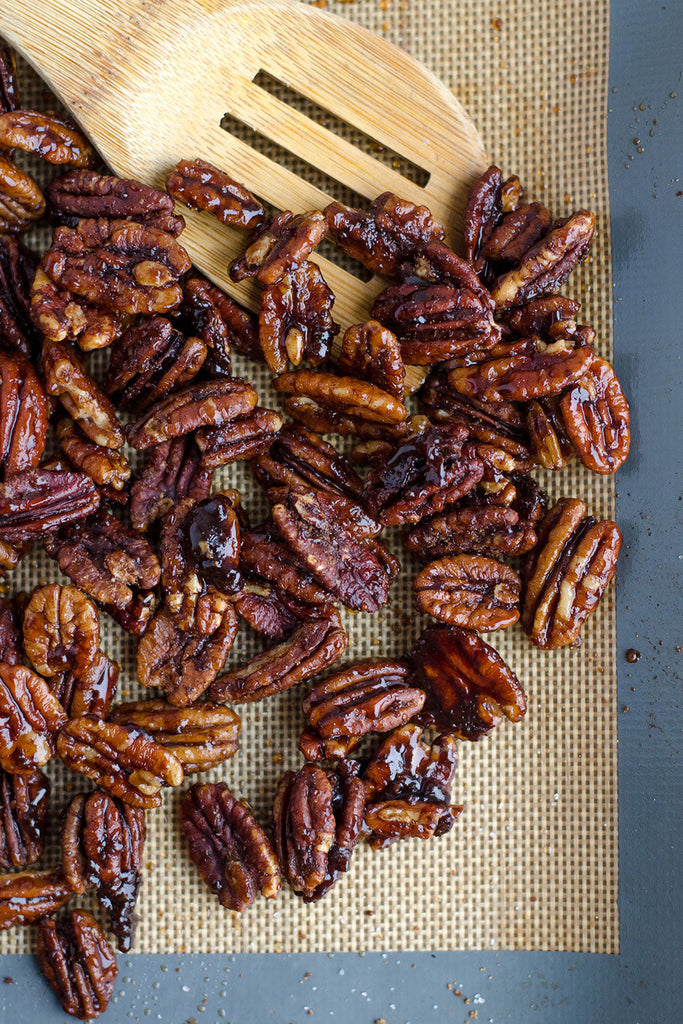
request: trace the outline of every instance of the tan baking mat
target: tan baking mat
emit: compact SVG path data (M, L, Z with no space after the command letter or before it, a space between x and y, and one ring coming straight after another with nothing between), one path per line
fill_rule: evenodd
M614 593L612 589L585 630L581 649L546 654L533 650L517 627L492 639L523 681L529 696L529 714L518 727L505 723L479 744L462 744L454 798L466 808L450 835L436 841L401 843L380 854L360 845L348 873L319 905L305 906L287 890L273 902L260 901L242 916L223 911L202 883L187 856L177 823L181 794L167 793L162 810L150 814L136 950L151 952L201 952L418 949L536 949L618 952L616 693ZM590 262L574 274L567 291L584 302L583 319L597 328L599 351L611 353L611 285L605 129L608 56L608 0L561 2L465 0L358 0L354 3L329 3L330 9L374 29L420 58L451 86L476 120L491 156L509 172L518 172L532 197L546 201L557 216L583 205L597 210L599 228ZM242 750L233 761L205 777L222 779L253 805L261 821L267 824L277 778L284 769L298 766L301 690L242 709ZM404 653L424 624L411 609L410 584L415 569L401 552L406 570L393 588L391 606L378 616L346 615L351 657ZM582 494L594 515L612 514L614 484L576 467L543 481L552 495ZM116 627L105 627L105 648L123 664L122 697L134 697L133 644ZM17 588L60 577L52 562L36 554L17 574ZM53 806L57 811L82 786L79 778L52 764ZM22 932L2 935L1 951L26 951L34 936ZM255 382L265 404L274 404L263 368L239 365ZM257 648L245 631L238 639L232 658L243 660ZM39 104L40 84L27 76L26 100ZM233 486L249 480L243 466L224 474ZM56 830L54 825L44 864L57 861ZM251 512L259 515L259 497L246 501Z

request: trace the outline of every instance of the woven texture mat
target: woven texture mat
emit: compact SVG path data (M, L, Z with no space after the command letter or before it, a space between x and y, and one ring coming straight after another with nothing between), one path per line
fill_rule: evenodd
M320 904L308 907L287 890L274 901L261 901L241 916L224 911L203 884L188 858L177 820L182 793L166 793L162 810L150 814L135 949L148 952L330 951L476 949L535 949L618 952L615 611L613 587L584 631L581 649L546 654L533 649L517 626L492 638L495 646L516 671L530 696L527 718L516 727L506 722L479 744L460 743L460 761L453 797L466 808L450 834L436 841L400 843L380 854L360 845L347 874ZM384 35L424 62L452 88L476 121L490 156L508 173L518 172L531 198L545 201L557 217L583 205L597 211L598 231L590 261L573 274L566 291L583 302L582 321L596 326L598 351L611 355L611 282L606 154L606 103L608 60L608 0L576 0L566 3L531 0L358 0L354 3L329 2L329 8ZM242 710L242 746L237 758L203 778L225 779L234 792L250 801L261 821L267 824L277 779L283 770L299 766L300 689ZM405 570L392 590L391 605L377 616L346 615L350 657L404 653L425 624L412 610L411 583L416 569L401 550ZM613 514L613 483L576 466L554 476L538 477L552 496L581 494L596 517ZM123 664L121 698L135 698L134 643L107 621L102 646ZM16 572L16 589L61 578L53 563L38 553ZM52 763L54 819L83 782ZM249 511L257 518L262 507L244 467L231 467L223 477L231 486L244 486ZM265 404L275 405L264 368L237 364L237 371L251 376ZM25 71L25 104L46 107L43 86ZM0 951L29 950L33 932L2 935ZM241 632L230 661L244 660L258 649L258 640ZM46 866L58 860L56 820L43 861Z

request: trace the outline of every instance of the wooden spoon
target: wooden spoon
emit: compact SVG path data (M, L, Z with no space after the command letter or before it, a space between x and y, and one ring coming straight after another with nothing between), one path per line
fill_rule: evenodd
M431 72L398 48L361 27L294 0L82 0L13 0L0 13L0 34L30 62L69 109L116 174L160 186L179 158L201 158L215 164L274 206L296 212L325 206L332 198L319 187L220 126L227 114L368 200L388 189L431 210L459 238L467 190L488 163L477 131L458 100ZM245 233L224 226L210 216L181 209L188 222L182 240L197 267L223 289L251 308L258 308L258 295L251 282L232 283L226 266L245 245ZM423 187L253 81L264 72L424 171ZM343 326L366 319L371 301L386 283L377 277L366 283L325 258L315 257L336 297L335 316Z

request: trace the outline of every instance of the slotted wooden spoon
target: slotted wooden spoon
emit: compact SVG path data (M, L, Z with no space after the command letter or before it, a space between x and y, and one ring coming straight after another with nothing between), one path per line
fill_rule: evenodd
M293 0L12 0L0 14L0 32L36 69L72 113L116 174L160 186L179 158L201 158L219 166L273 206L298 212L325 206L331 198L319 188L220 127L227 114L369 200L387 189L430 208L456 238L459 234L468 189L487 164L478 132L457 99L433 74L406 53L363 28ZM197 267L222 288L253 309L259 300L251 283L233 284L226 267L245 243L244 233L225 227L209 215L182 210L189 226L181 238ZM423 188L253 82L263 71L426 172L429 178ZM315 257L336 297L335 316L344 326L367 318L369 305L384 283L376 278L367 283L321 257Z

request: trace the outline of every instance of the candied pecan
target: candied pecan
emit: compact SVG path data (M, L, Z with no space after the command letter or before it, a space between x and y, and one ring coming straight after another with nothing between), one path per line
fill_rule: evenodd
M142 449L160 444L172 438L189 433L203 426L218 427L238 417L247 415L257 404L257 394L249 384L237 378L225 378L220 380L192 384L156 403L138 421L127 428L127 439L132 448Z
M21 107L21 103L14 51L4 42L0 41L0 111L8 111L15 110Z
M525 253L518 266L497 279L490 290L497 308L501 309L520 304L554 290L562 284L573 270L587 255L595 229L595 215L589 210L579 210L564 222L559 222L542 238Z
M100 509L85 521L58 532L44 541L46 552L57 561L62 571L93 599L126 630L138 635L144 631L152 615L154 598L153 589L159 581L161 572L158 560L146 540L106 511Z
M229 376L231 371L231 348L252 359L259 360L263 358L259 342L258 329L252 316L222 291L200 275L194 274L186 279L183 290L184 300L181 312L190 332L204 342L209 352L204 368L216 376Z
M88 167L96 160L94 151L85 138L71 124L40 112L25 110L12 110L0 114L0 149L10 150L15 148L38 155L52 164L69 164L75 167Z
M36 266L34 258L14 237L0 235L0 335L3 347L11 351L29 357L36 335L30 319L31 293Z
M30 542L25 542L18 546L9 543L0 538L0 581L7 571L15 569L24 555L30 548Z
M175 706L184 707L197 700L213 681L220 670L234 641L237 631L237 618L231 606L227 604L213 630L198 635L179 629L174 618L163 608L156 614L139 644L137 652L137 678L143 686L163 688L170 703Z
M111 402L101 391L91 376L83 371L74 351L67 344L60 342L46 342L43 349L42 364L48 393L59 398L62 404L90 440L108 448L118 449L124 444L124 436Z
M23 649L20 622L20 611L17 600L8 600L0 596L0 663L11 665L19 664L22 660Z
M18 167L12 160L0 153L0 234L14 234L28 229L34 221L39 220L45 212L45 200L37 184L30 175Z
M295 630L287 639L253 658L243 666L218 676L209 690L210 699L235 704L258 701L288 689L304 681L338 660L346 647L348 639L335 610L331 610L321 617L312 615Z
M493 230L481 250L481 254L485 260L516 265L520 262L528 250L547 233L551 224L551 215L548 209L538 202L520 205L514 210L504 215L499 223Z
M366 734L388 732L408 721L421 710L425 699L424 692L409 685L407 663L383 658L370 658L352 663L315 684L303 702L302 710L309 727L302 737L305 749L300 748L308 759L316 761L341 757Z
M292 598L300 600L312 605L324 605L332 602L332 596L327 590L323 589L290 547L278 534L272 522L268 521L252 531L241 531L240 555L241 561L251 570L270 581Z
M425 433L398 443L392 454L373 468L368 478L363 495L364 505L385 525L414 523L442 509L469 491L483 477L484 465L477 456L463 449L462 440L465 431L458 427L430 427Z
M55 342L76 341L81 349L86 351L108 347L121 335L127 318L123 315L94 306L58 287L47 275L40 266L33 281L30 311L34 324L47 340Z
M100 501L100 496L90 478L82 473L32 469L17 473L0 486L0 539L14 545L25 540L37 539L65 524L84 518L96 509Z
M167 193L134 180L120 178L84 169L76 169L52 180L48 186L47 197L50 211L73 226L82 218L101 218L134 221L165 231L177 237L184 228L183 218L175 216L173 200Z
M572 459L577 451L568 436L556 395L547 398L530 402L526 408L526 420L534 459L538 465L549 470L558 470L564 468Z
M276 282L265 288L262 294L259 321L259 341L264 359L273 373L284 373L289 361L297 366L305 359L311 366L317 366L325 359L339 327L332 318L331 312L334 302L334 295L325 282L317 265L307 261L288 271Z
M580 631L589 614L595 609L614 575L623 537L616 524L610 520L598 521L586 514L586 505L578 499L562 498L553 506L539 526L539 544L528 556L524 569L524 591L521 624L533 644L547 650L569 645L580 645Z
M486 262L480 255L481 251L501 217L503 210L503 180L502 173L498 167L492 164L476 182L470 191L465 212L463 229L465 246L465 257L478 274L486 270ZM515 209L521 197L521 187L516 177L506 181L509 212ZM512 183L517 186L510 189Z
M255 631L276 641L283 640L294 631L298 624L317 611L315 607L293 597L264 579L249 579L244 582L241 590L230 598L233 606L240 617Z
M182 299L182 291L177 281L191 266L188 254L170 233L132 221L100 219L81 219L75 229L60 226L55 230L52 245L43 259L43 268L56 284L96 305L122 313L164 314L178 306Z
M339 427L332 426L330 432L361 434L362 429L367 423L371 428L383 425L395 426L404 422L409 415L401 400L373 385L348 376L339 376L319 371L301 370L280 374L272 383L276 391L286 396L285 406L294 418L300 419L300 408L312 407L339 417Z
M429 747L421 741L422 729L419 725L406 724L393 731L383 742L374 758L367 766L363 776L366 787L365 827L371 832L367 842L374 849L383 849L400 839L419 838L424 840L446 834L452 827L463 807L450 804L451 789L457 761L455 740L449 736L440 736Z
M328 223L322 212L312 211L294 216L290 210L278 214L269 221L256 229L248 246L241 256L234 260L230 267L230 277L237 282L254 276L262 285L273 285L299 265L305 262L327 233Z
M48 811L49 781L41 771L35 771L22 774L12 774L0 769L0 868L4 870L27 867L41 857L44 841L44 829Z
M289 423L281 430L267 452L257 456L252 465L255 478L266 488L276 486L317 489L345 495L350 498L359 498L362 492L362 482L348 459L316 434L297 424Z
M0 931L13 927L29 924L54 913L68 901L72 894L71 887L58 868L50 870L33 870L0 875Z
M496 651L474 632L451 625L428 626L420 636L410 655L416 683L426 689L427 697L423 718L450 736L475 741L492 730L504 717L513 722L519 721L526 713L526 697L518 679Z
M51 676L49 680L50 689L60 702L71 719L87 716L97 718L106 718L116 689L121 666L99 650L91 663L79 671L70 670Z
M445 233L443 226L435 220L427 207L416 205L389 192L385 192L372 201L367 210L353 209L339 202L332 202L324 211L332 235L338 247L372 271L395 277L401 265L416 247L423 243L443 240Z
M179 786L184 779L183 766L173 753L154 741L141 730L133 727L84 717L69 721L58 734L56 745L58 755L71 770L82 773L103 789L134 807L150 809L161 805L161 790L163 786Z
M36 467L39 462L45 448L48 419L48 400L43 387L31 364L23 357L6 354L0 350L0 466L6 476Z
M49 918L41 921L38 942L38 957L43 974L59 1000L64 1011L83 1020L90 1020L102 1014L109 1005L118 971L115 956L104 933L90 913L82 909L76 909L59 923Z
M547 344L539 337L532 336L522 350L513 354L499 355L493 353L491 358L471 366L460 367L450 371L448 381L455 390L468 397L489 402L526 401L559 393L585 376L593 357L593 350L587 346L573 347L571 339L563 338Z
M278 413L274 410L257 406L245 416L238 417L221 427L202 427L196 433L196 442L202 453L201 465L211 470L242 460L249 460L266 450L272 443L282 425L282 420Z
M245 186L236 181L224 172L207 162L197 159L193 161L183 160L179 161L166 180L166 188L173 198L182 203L190 209L210 212L222 222L236 227L251 228L261 223L265 215L264 208Z
M559 407L564 426L584 465L595 472L606 474L615 472L628 457L630 445L630 417L629 406L613 368L608 362L594 354L586 374L567 392L559 399Z
M237 714L223 705L204 701L192 707L179 708L160 698L117 705L109 717L110 721L141 728L154 740L171 750L180 761L186 774L205 771L233 757L238 750L241 721Z
M555 323L573 321L581 307L579 302L559 294L552 293L529 301L518 307L506 310L503 314L501 320L505 330L514 336L523 338L533 334L547 335Z
M188 497L198 500L207 497L210 491L213 472L201 466L201 456L193 438L186 435L173 438L151 448L144 466L132 484L130 492L130 512L133 528L143 531L157 520L162 519L171 508L184 498Z
M416 602L419 609L443 621L482 632L488 632L506 628L520 619L518 606L521 582L517 573L507 566L493 559L478 555L456 554L429 563L415 579Z
M196 783L191 786L182 805L181 825L189 844L189 853L203 880L216 895L225 908L240 912L249 908L260 895L272 900L279 893L281 883L278 862L268 837L247 805L236 800L224 782Z
M60 447L70 462L75 468L84 472L98 485L107 487L119 492L123 491L131 475L131 466L120 452L93 442L83 433L71 418L63 418L57 423L56 434Z
M35 589L24 611L23 624L24 649L36 671L46 677L70 670L81 673L91 665L97 655L99 643L99 616L93 603L76 587L70 585L62 586L55 583Z
M352 325L344 334L336 368L340 375L351 376L367 381L401 400L404 392L405 378L405 367L401 351L401 346L392 332L376 320L371 319L364 323Z
M327 770L314 764L306 763L296 772L286 772L279 781L274 804L274 846L285 877L295 893L308 903L320 900L341 874L347 871L352 854L362 829L365 798L365 785L357 776L357 768L347 761Z
M25 774L47 763L55 753L55 734L68 720L61 703L54 697L45 681L23 665L0 664L0 768L12 773Z

